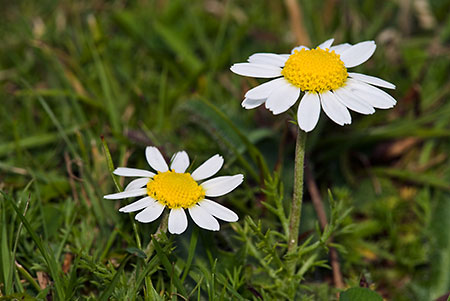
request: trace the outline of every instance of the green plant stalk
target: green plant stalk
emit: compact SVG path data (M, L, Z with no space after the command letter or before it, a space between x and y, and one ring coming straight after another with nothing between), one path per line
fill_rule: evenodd
M298 242L298 236L301 214L303 195L304 162L305 153L306 133L299 129L297 134L295 156L293 196L289 217L288 249L288 254L292 253L293 249L294 251L297 246ZM287 265L291 272L295 272L295 261Z
M161 233L166 233L168 229L168 220L169 214L165 212L164 212L159 226L157 229L157 230L154 235L154 236L156 240L159 240L160 238ZM147 246L146 250L144 251L147 256L147 261L149 261L154 250L154 243L152 238Z

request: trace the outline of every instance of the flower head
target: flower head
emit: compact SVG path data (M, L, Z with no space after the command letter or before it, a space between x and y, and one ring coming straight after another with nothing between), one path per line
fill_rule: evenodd
M363 114L373 114L376 108L383 109L392 108L397 101L388 94L375 86L392 89L396 86L379 78L357 73L348 72L348 69L362 64L372 56L376 48L375 41L366 41L353 45L348 43L332 46L334 39L329 39L314 49L301 46L294 48L290 54L257 53L250 56L247 63L234 64L231 69L234 73L244 76L263 78L277 78L248 90L241 105L247 109L255 108L265 103L266 108L276 115L284 112L294 105L300 95L300 92L304 92L297 111L298 124L301 129L308 132L314 129L318 121L321 109L338 125L351 124L351 116L348 109Z
M119 209L120 212L133 212L141 210L134 218L140 222L147 223L154 221L161 215L165 207L170 209L168 224L169 233L178 234L183 233L187 227L187 217L185 211L187 209L195 223L200 227L209 230L218 231L220 226L216 218L230 222L238 221L238 217L234 212L215 202L205 198L221 196L230 192L242 183L244 175L222 176L198 183L216 174L222 167L224 160L222 156L216 155L206 161L191 173L185 172L190 164L188 154L184 151L177 152L171 159L170 169L159 150L155 147L146 147L146 158L149 164L157 173L145 170L121 167L114 170L114 174L127 177L138 177L127 185L124 191L104 196L105 199L123 199L131 197L146 196L141 199Z

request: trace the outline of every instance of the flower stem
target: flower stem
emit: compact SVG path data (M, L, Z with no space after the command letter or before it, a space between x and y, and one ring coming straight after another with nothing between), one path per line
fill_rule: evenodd
M298 241L298 236L301 214L303 194L304 161L305 151L306 133L299 129L297 134L295 155L294 178L294 188L293 196L289 218L288 249L288 254L292 252L297 245ZM291 268L295 269L295 265Z
M166 233L168 228L168 220L169 214L165 212L164 212L159 226L157 230L154 235L155 235L157 240L159 240L162 238L160 237L162 233ZM149 260L154 250L154 245L152 240L150 240L150 241L146 248L145 253L147 256L147 260Z

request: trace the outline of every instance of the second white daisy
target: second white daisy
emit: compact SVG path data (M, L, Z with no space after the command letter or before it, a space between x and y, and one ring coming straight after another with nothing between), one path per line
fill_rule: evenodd
M170 169L159 150L155 147L146 147L146 158L149 164L158 174L145 170L130 168L117 168L113 174L128 177L139 177L128 184L123 192L106 195L104 199L122 199L141 196L145 197L118 210L122 212L133 212L141 210L134 218L140 222L147 223L154 221L161 215L165 207L170 209L168 224L169 233L182 234L187 229L187 217L185 212L186 208L194 221L199 227L210 230L218 231L220 226L216 218L230 222L238 221L238 216L231 210L204 197L217 197L229 193L243 182L243 174L231 176L221 176L199 183L197 182L212 177L220 170L224 162L223 156L215 155L206 161L191 173L185 173L190 164L189 156L184 150L173 155L171 162Z
M248 91L241 105L247 109L255 108L265 103L266 108L276 115L284 112L294 105L303 90L305 93L300 102L297 113L299 127L306 132L313 130L317 124L322 107L328 117L336 123L342 125L351 123L351 116L348 109L363 114L371 114L375 112L374 108L385 109L393 107L396 103L395 99L385 92L373 86L395 89L395 85L379 78L357 73L347 72L347 68L358 66L368 60L373 54L376 48L375 41L365 41L354 45L346 44L331 46L335 39L329 39L314 49L310 49L304 46L295 47L290 54L257 53L250 56L247 63L234 64L231 69L234 73L244 76L260 78L275 78Z

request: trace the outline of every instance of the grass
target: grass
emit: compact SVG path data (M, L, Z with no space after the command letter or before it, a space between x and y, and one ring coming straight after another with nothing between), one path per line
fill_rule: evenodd
M0 202L0 299L110 300L256 300L261 299L334 300L339 289L334 286L328 253L331 246L338 251L345 288L365 285L389 300L434 300L450 292L450 170L450 115L449 52L450 34L449 1L422 1L423 7L376 1L297 1L303 12L305 29L313 46L333 36L338 43L375 39L378 47L374 57L356 70L394 82L398 88L391 93L398 101L396 108L366 116L352 114L353 124L341 128L322 115L318 126L308 137L306 160L325 205L330 225L321 231L307 186L296 257L300 267L294 276L285 274L286 213L292 196L295 126L289 123L292 113L274 117L264 108L247 111L239 107L244 93L260 81L233 75L228 67L256 52L287 53L296 43L288 9L282 1L106 1L100 0L81 2L48 0L5 3L0 16ZM220 201L238 213L241 221L232 224L222 223L220 233L199 230L191 223L184 235L156 234L159 222L147 224L134 223L133 215L119 213L120 201L103 200L103 195L119 190L125 183L109 173L115 166L146 167L144 149L148 145L158 146L167 157L181 148L189 152L194 167L217 152L225 156L224 174L244 173L244 185Z

